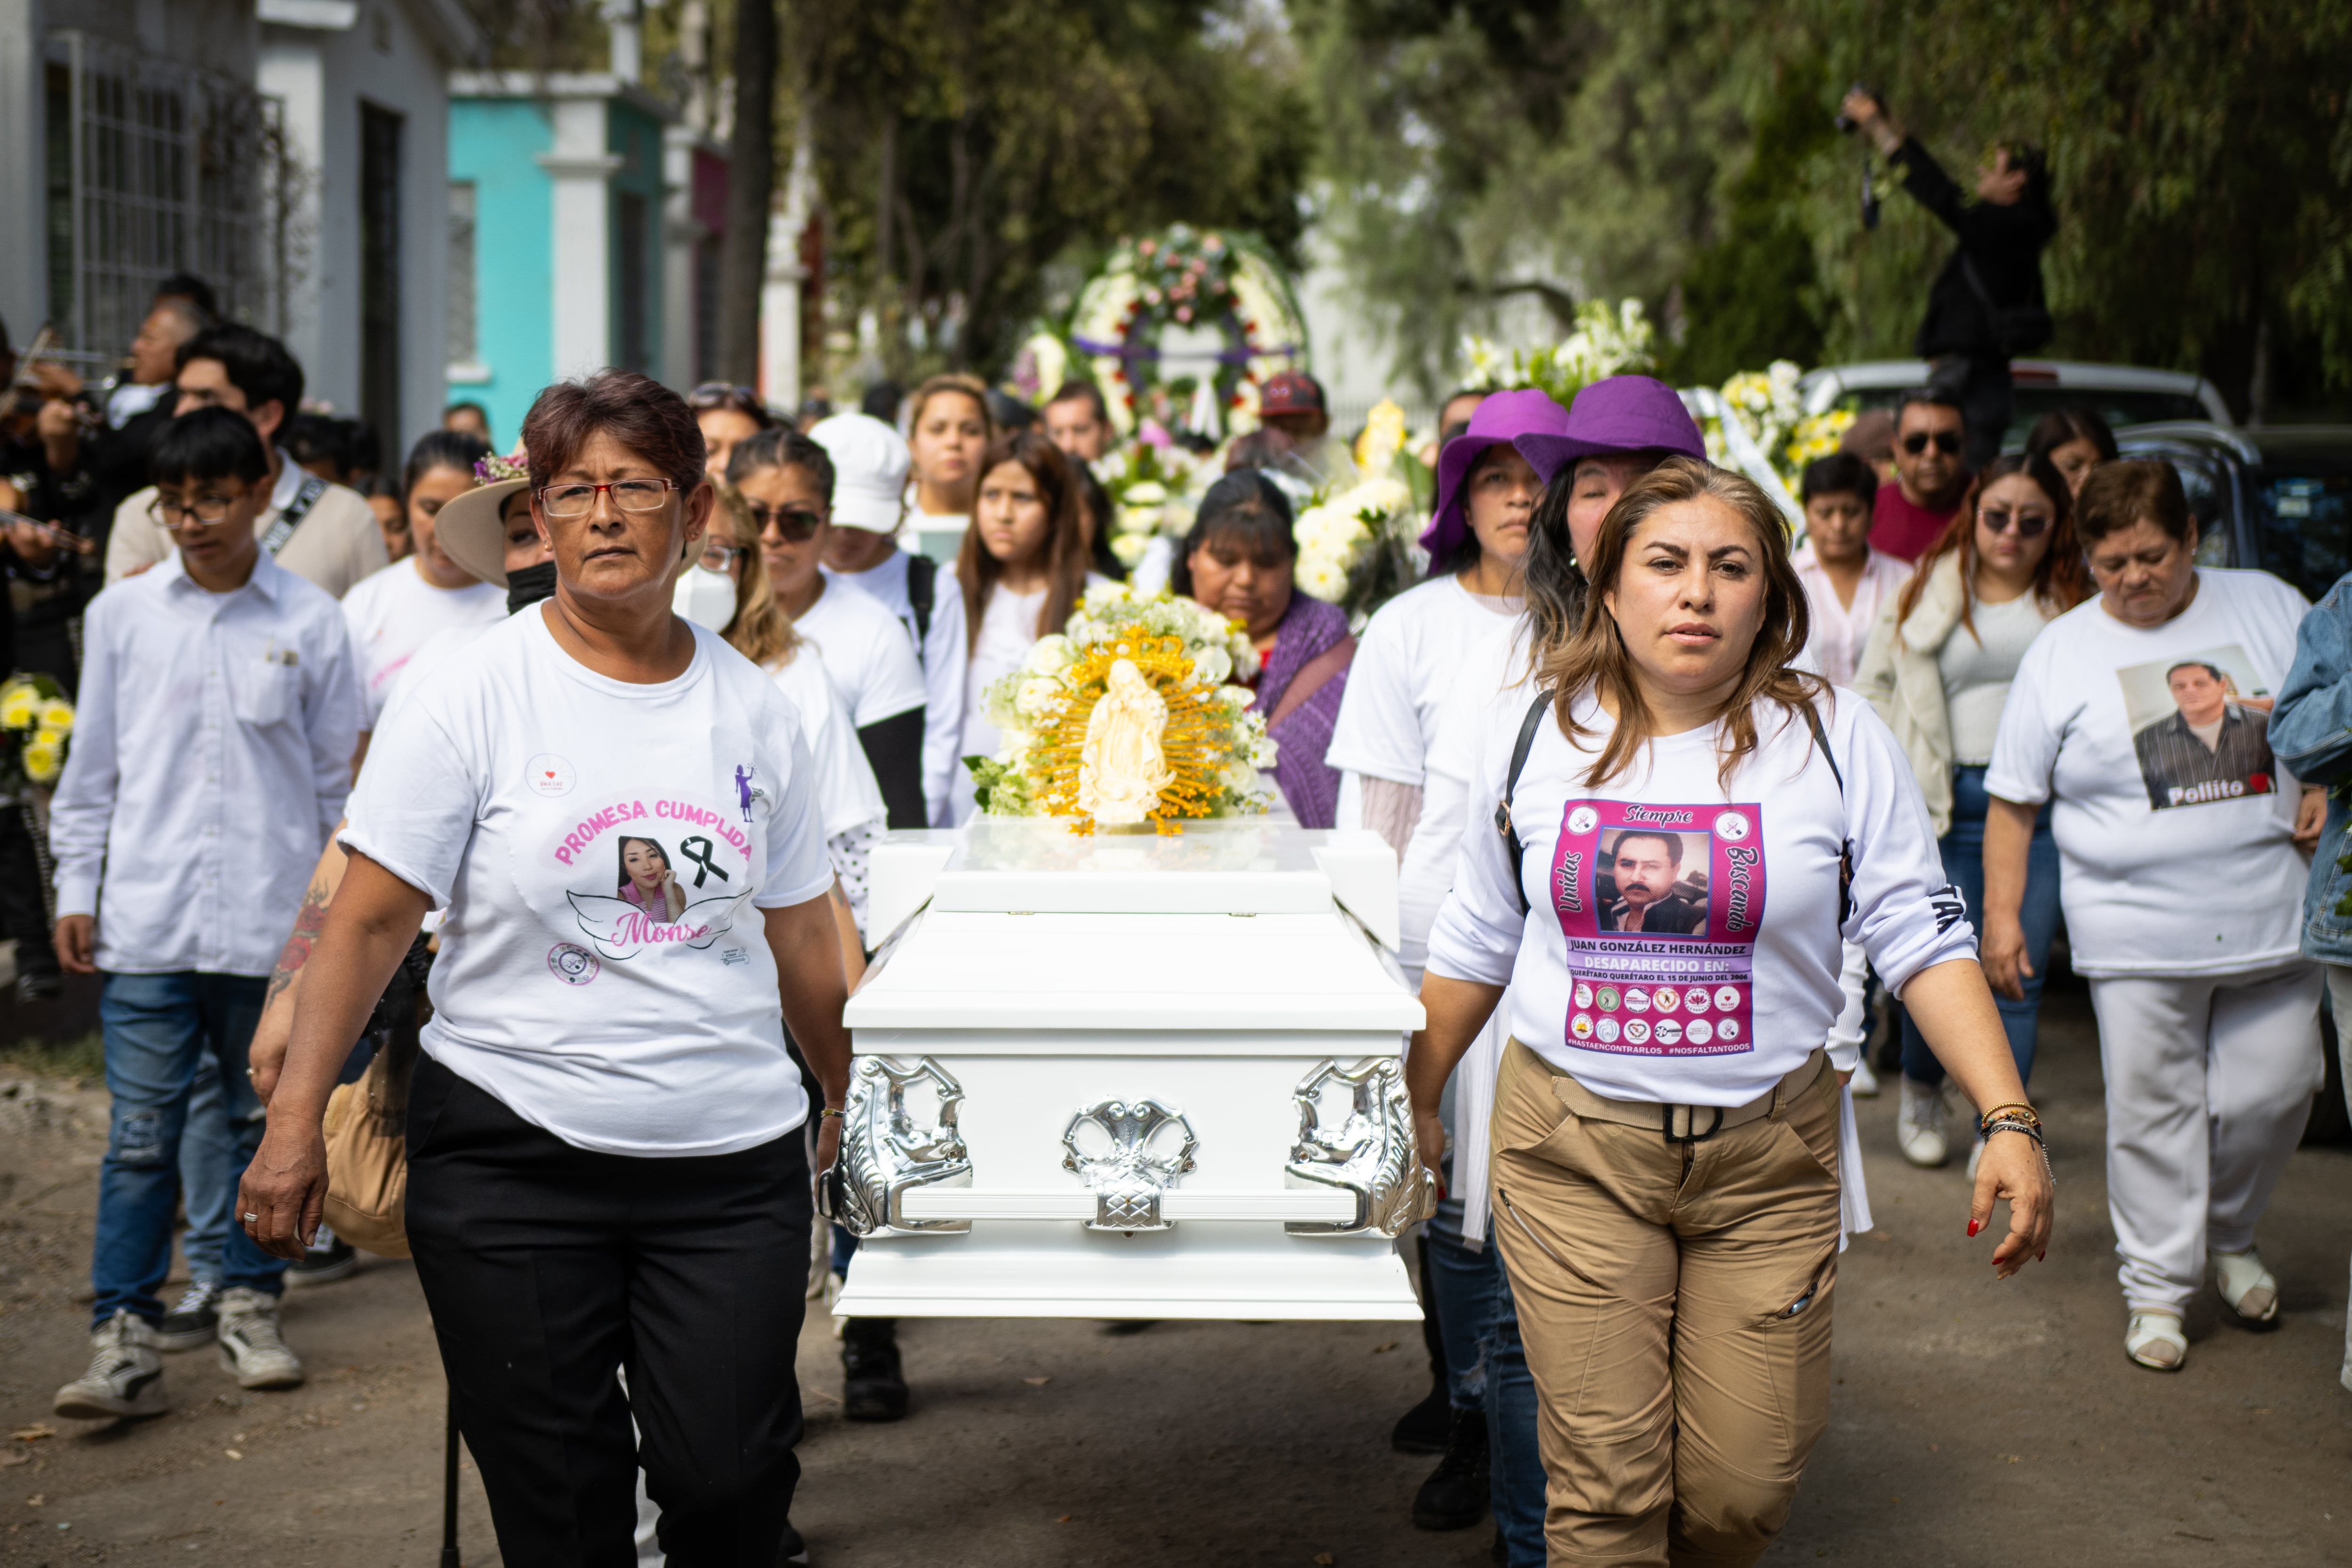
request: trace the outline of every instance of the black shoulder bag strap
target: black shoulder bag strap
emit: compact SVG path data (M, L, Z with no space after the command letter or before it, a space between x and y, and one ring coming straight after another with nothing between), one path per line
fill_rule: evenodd
M1523 836L1517 831L1512 814L1512 801L1517 782L1529 756L1542 719L1554 702L1553 693L1538 692L1525 715L1517 735L1505 788L1496 808L1494 821L1497 831L1512 848L1512 883L1524 916L1531 907L1525 894L1522 865L1526 846Z
M296 496L272 523L260 540L261 548L273 559L291 538L298 528L329 487L326 481L311 475L303 480Z
M1841 904L1839 924L1842 929L1853 915L1855 906L1852 892L1853 864L1850 836L1844 831L1845 824L1842 821L1839 880ZM1809 699L1804 706L1805 718L1814 745L1829 766L1840 794L1842 809L1845 800L1845 792L1842 775L1817 712Z
M922 658L936 600L937 563L927 556L913 552L909 557L907 571L907 583L909 604L917 627L917 651L919 664Z

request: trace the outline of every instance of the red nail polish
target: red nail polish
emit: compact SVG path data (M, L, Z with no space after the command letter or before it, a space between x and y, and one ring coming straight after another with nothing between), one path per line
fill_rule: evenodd
M1969 1237L1973 1238L1979 1234L1981 1228L1981 1222L1972 1219L1968 1226L1967 1233Z

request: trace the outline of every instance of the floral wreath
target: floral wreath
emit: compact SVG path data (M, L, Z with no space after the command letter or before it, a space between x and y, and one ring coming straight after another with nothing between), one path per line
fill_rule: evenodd
M1065 817L1075 833L1093 833L1097 820L1080 804L1083 755L1096 706L1107 694L1115 664L1129 663L1166 706L1166 721L1158 740L1168 779L1145 816L1161 834L1181 832L1180 821L1262 813L1272 800L1257 770L1274 766L1276 752L1247 687L1225 684L1232 673L1255 674L1259 661L1244 629L1192 601L1166 593L1142 598L1121 583L1092 589L1062 633L1040 639L1022 668L991 685L983 694L984 712L1002 732L1003 745L996 758L965 758L982 812L995 817Z
M1069 325L1069 347L1086 359L1122 439L1136 431L1138 397L1160 380L1159 337L1170 328L1217 329L1226 340L1212 377L1217 406L1235 434L1256 426L1257 386L1274 373L1305 365L1307 336L1303 317L1284 272L1255 240L1178 225L1142 239L1123 239L1078 298Z

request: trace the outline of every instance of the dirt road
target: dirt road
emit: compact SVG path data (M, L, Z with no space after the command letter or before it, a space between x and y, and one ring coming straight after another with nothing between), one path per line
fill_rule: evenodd
M2338 1385L2352 1227L2352 1152L2307 1148L2292 1165L2261 1239L2286 1290L2282 1325L2259 1335L2218 1323L2210 1296L2192 1322L2189 1366L2168 1379L2127 1365L2104 1204L2095 1046L2080 989L2053 989L2035 1089L2055 1132L2062 1222L2047 1264L1998 1285L1965 1228L1960 1172L1913 1171L1893 1154L1891 1098L1864 1105L1864 1134L1879 1228L1846 1254L1836 1304L1837 1402L1788 1531L1767 1560L1998 1567L2352 1563L2352 1396ZM1171 1323L1124 1337L1089 1322L917 1322L904 1332L917 1410L897 1427L845 1425L833 1343L820 1319L801 1347L810 1419L797 1520L824 1568L1172 1564L1483 1564L1491 1531L1423 1535L1406 1521L1411 1492L1432 1462L1389 1452L1386 1428L1426 1385L1411 1325ZM349 1281L289 1297L286 1327L313 1378L290 1395L243 1396L205 1351L168 1358L173 1414L124 1430L51 1418L48 1396L87 1360L81 1320L104 1096L47 1083L0 1092L0 1431L56 1427L55 1435L0 1444L0 1563L284 1567L365 1563L430 1568L437 1552L441 1385L412 1269L383 1261ZM463 1526L467 1564L499 1560L470 1469Z

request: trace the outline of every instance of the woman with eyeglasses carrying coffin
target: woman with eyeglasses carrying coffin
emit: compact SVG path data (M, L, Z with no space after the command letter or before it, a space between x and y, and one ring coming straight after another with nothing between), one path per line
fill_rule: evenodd
M391 711L341 836L350 863L326 919L239 1211L262 1248L292 1257L317 1222L326 1181L320 1119L339 1066L427 909L447 907L409 1107L407 1229L466 1439L479 1467L507 1562L616 1564L635 1560L635 1474L642 1462L664 1552L677 1567L776 1562L793 1490L802 1414L793 1364L807 1277L812 1207L810 1121L820 1170L835 1157L849 1060L843 956L827 896L833 879L808 750L791 702L757 665L671 610L671 580L712 514L703 440L684 401L641 374L611 371L543 391L524 423L534 520L552 548L555 595L489 629ZM638 835L661 843L683 907L653 911L614 895L617 844ZM786 1025L825 1095L819 1113L784 1043Z
M2010 686L2027 649L2048 622L2082 602L2091 589L2071 519L2072 494L2055 468L2040 457L2006 455L1992 463L1872 632L1854 681L1902 743L1934 821L1945 872L1965 898L1970 923L1981 930L1984 882L1982 850L1989 800L1983 781ZM2021 997L1997 999L2021 1081L2031 1082L2040 995L2059 911L2060 863L2045 803L2034 826L2021 915L2030 966ZM1903 1083L1896 1139L1906 1159L1921 1166L1940 1166L1948 1155L1941 1096L1945 1073L1907 1013L1903 1023Z
M1465 834L1456 880L1431 933L1423 998L1430 1022L1412 1042L1405 1069L1422 1159L1434 1169L1443 1148L1442 1085L1506 993L1510 1034L1493 1110L1489 1194L1536 1392L1548 1490L1547 1545L1554 1567L1755 1563L1780 1530L1830 1404L1830 1318L1842 1225L1840 1094L1823 1042L1842 1007L1842 936L1862 943L1895 993L1916 1004L1937 1052L1978 1103L2000 1113L1971 1204L1970 1236L2008 1199L2011 1227L1992 1255L1997 1273L2011 1275L2047 1246L2053 1194L2039 1135L1899 747L1874 713L1790 666L1807 634L1807 608L1779 512L1746 478L1676 455L1631 485L1601 526L1580 622L1538 651L1535 702L1490 723L1471 798L1496 803L1493 829Z

